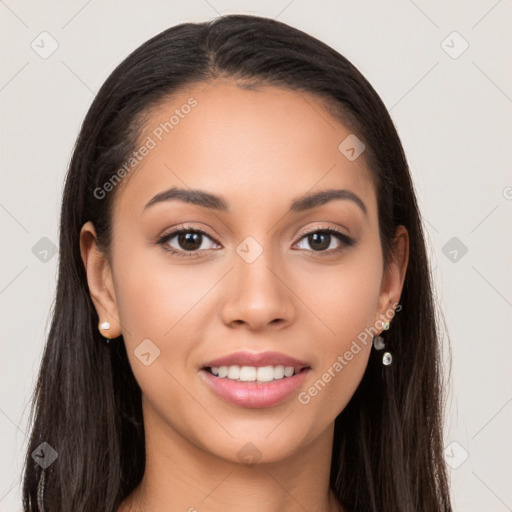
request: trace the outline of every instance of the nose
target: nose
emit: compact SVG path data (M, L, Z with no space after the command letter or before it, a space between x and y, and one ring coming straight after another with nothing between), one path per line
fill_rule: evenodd
M295 308L293 301L293 294L285 274L273 265L266 256L266 251L264 251L255 261L248 263L241 258L235 259L235 267L230 273L230 280L226 283L225 300L222 309L222 318L225 324L230 327L243 326L250 330L260 330L268 327L280 329L294 322Z

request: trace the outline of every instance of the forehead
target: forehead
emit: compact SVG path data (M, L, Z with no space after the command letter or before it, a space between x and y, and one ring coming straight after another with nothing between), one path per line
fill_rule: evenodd
M241 211L247 208L280 208L294 198L317 188L346 188L366 197L370 203L375 200L371 175L363 159L349 160L339 149L340 144L352 135L349 129L330 115L319 100L305 93L271 86L248 89L226 81L216 81L212 83L196 83L181 90L149 112L136 149L147 147L130 173L126 184L117 191L115 212L121 215L126 208L141 213L147 202L156 194L173 186L205 190L227 198L231 210Z

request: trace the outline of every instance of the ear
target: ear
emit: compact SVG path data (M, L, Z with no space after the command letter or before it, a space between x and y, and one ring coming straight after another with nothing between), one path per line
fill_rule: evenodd
M396 230L394 238L392 242L392 252L391 259L387 267L384 271L376 316L374 325L380 325L381 320L391 322L393 317L396 306L399 302L402 291L409 259L409 240L408 233L404 225L399 225Z
M90 295L96 309L99 320L99 324L102 324L108 319L110 326L107 330L98 326L102 335L106 337L115 338L121 335L121 327L119 319L118 308L113 281L111 267L109 262L103 253L97 246L96 234L94 226L92 222L89 221L83 225L80 234L80 245L81 257L86 271L88 284Z

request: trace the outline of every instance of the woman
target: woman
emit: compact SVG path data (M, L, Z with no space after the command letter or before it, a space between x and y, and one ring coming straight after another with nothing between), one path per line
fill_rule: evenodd
M61 213L59 277L53 319L34 396L33 428L26 460L23 494L25 510L70 511L234 510L387 511L451 511L442 447L441 379L437 320L419 211L403 148L386 108L372 87L351 63L327 45L281 22L253 16L230 15L205 23L183 24L164 31L138 48L117 67L98 93L81 128L67 176Z

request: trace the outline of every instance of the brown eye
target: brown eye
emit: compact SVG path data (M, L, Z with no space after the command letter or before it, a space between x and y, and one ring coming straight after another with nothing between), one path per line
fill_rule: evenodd
M198 250L202 244L202 234L195 232L187 232L185 233L181 233L177 235L177 242L179 246L185 250L190 251Z
M301 247L314 252L320 255L328 255L343 250L345 247L353 245L356 241L343 233L333 228L323 228L304 234L298 243L303 243L304 240L309 247ZM337 240L339 244L332 244Z
M165 247L164 249L179 256L196 256L199 251L213 248L203 243L207 240L211 240L215 246L216 241L211 238L204 230L188 228L189 227L176 229L162 236L157 243Z
M318 232L311 234L306 237L310 245L314 251L319 250L323 251L329 248L331 241L331 236L329 233L321 232Z

